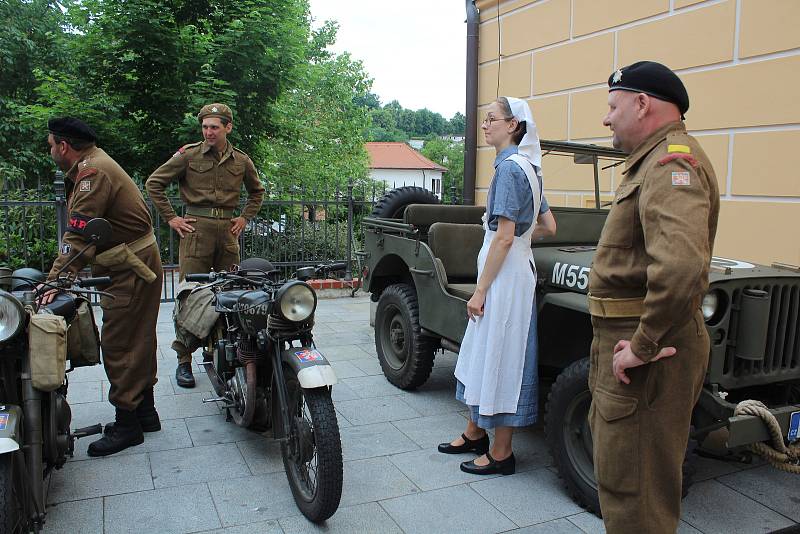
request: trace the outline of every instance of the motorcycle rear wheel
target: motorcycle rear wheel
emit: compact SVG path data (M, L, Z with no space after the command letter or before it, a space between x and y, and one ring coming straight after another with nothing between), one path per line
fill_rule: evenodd
M313 522L322 522L332 516L338 508L341 496L343 479L342 450L337 418L328 388L302 389L292 369L284 368L289 403L290 433L288 440L282 443L281 450L285 469L295 502L304 516Z

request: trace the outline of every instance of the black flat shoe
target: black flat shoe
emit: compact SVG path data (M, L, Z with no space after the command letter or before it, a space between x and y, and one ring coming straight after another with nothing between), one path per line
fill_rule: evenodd
M515 458L513 453L506 459L499 461L495 460L487 451L486 455L489 461L488 465L482 466L476 465L474 460L460 463L460 469L464 472L472 474L483 475L494 474L499 473L503 475L510 475L515 473Z
M458 454L470 452L474 452L480 455L487 453L490 444L488 434L484 434L484 436L476 440L469 440L463 433L461 436L464 441L464 444L455 446L448 443L442 443L438 445L438 451L445 454Z

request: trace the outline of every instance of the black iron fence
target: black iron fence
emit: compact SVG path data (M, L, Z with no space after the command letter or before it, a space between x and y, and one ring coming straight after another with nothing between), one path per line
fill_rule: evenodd
M355 252L361 249L363 241L362 218L370 214L373 206L387 190L402 184L387 185L381 182L329 188L309 188L302 186L283 188L269 188L258 216L249 222L240 237L241 257L265 257L287 276L299 267L334 261L346 262L348 267L343 277L348 280L361 275ZM16 268L28 265L47 272L58 250L58 241L66 225L66 203L62 185L57 178L54 183L31 189L5 190L0 198L0 266ZM161 218L148 199L147 203L151 213L165 273L162 297L164 301L173 300L178 279L177 271L179 238ZM176 193L169 199L179 215L183 213L184 205ZM455 191L451 191L452 202L456 200Z

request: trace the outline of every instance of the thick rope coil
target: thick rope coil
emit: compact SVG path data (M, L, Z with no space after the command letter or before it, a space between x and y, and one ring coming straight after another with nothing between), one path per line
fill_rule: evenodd
M766 459L773 467L789 473L800 474L800 445L785 445L780 426L774 416L762 402L755 400L746 400L739 403L734 410L734 415L748 415L760 417L764 422L769 432L774 447L764 442L755 443L750 445L750 450Z

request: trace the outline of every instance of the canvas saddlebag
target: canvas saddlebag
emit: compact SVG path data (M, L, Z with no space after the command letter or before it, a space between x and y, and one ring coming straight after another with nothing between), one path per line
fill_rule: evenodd
M67 328L67 355L72 368L95 365L100 362L100 354L99 335L91 305L87 300L79 299L75 317Z
M29 327L29 348L32 384L36 388L43 391L53 391L59 388L64 380L66 367L67 345L67 326L63 317L55 315L42 313L30 315Z

